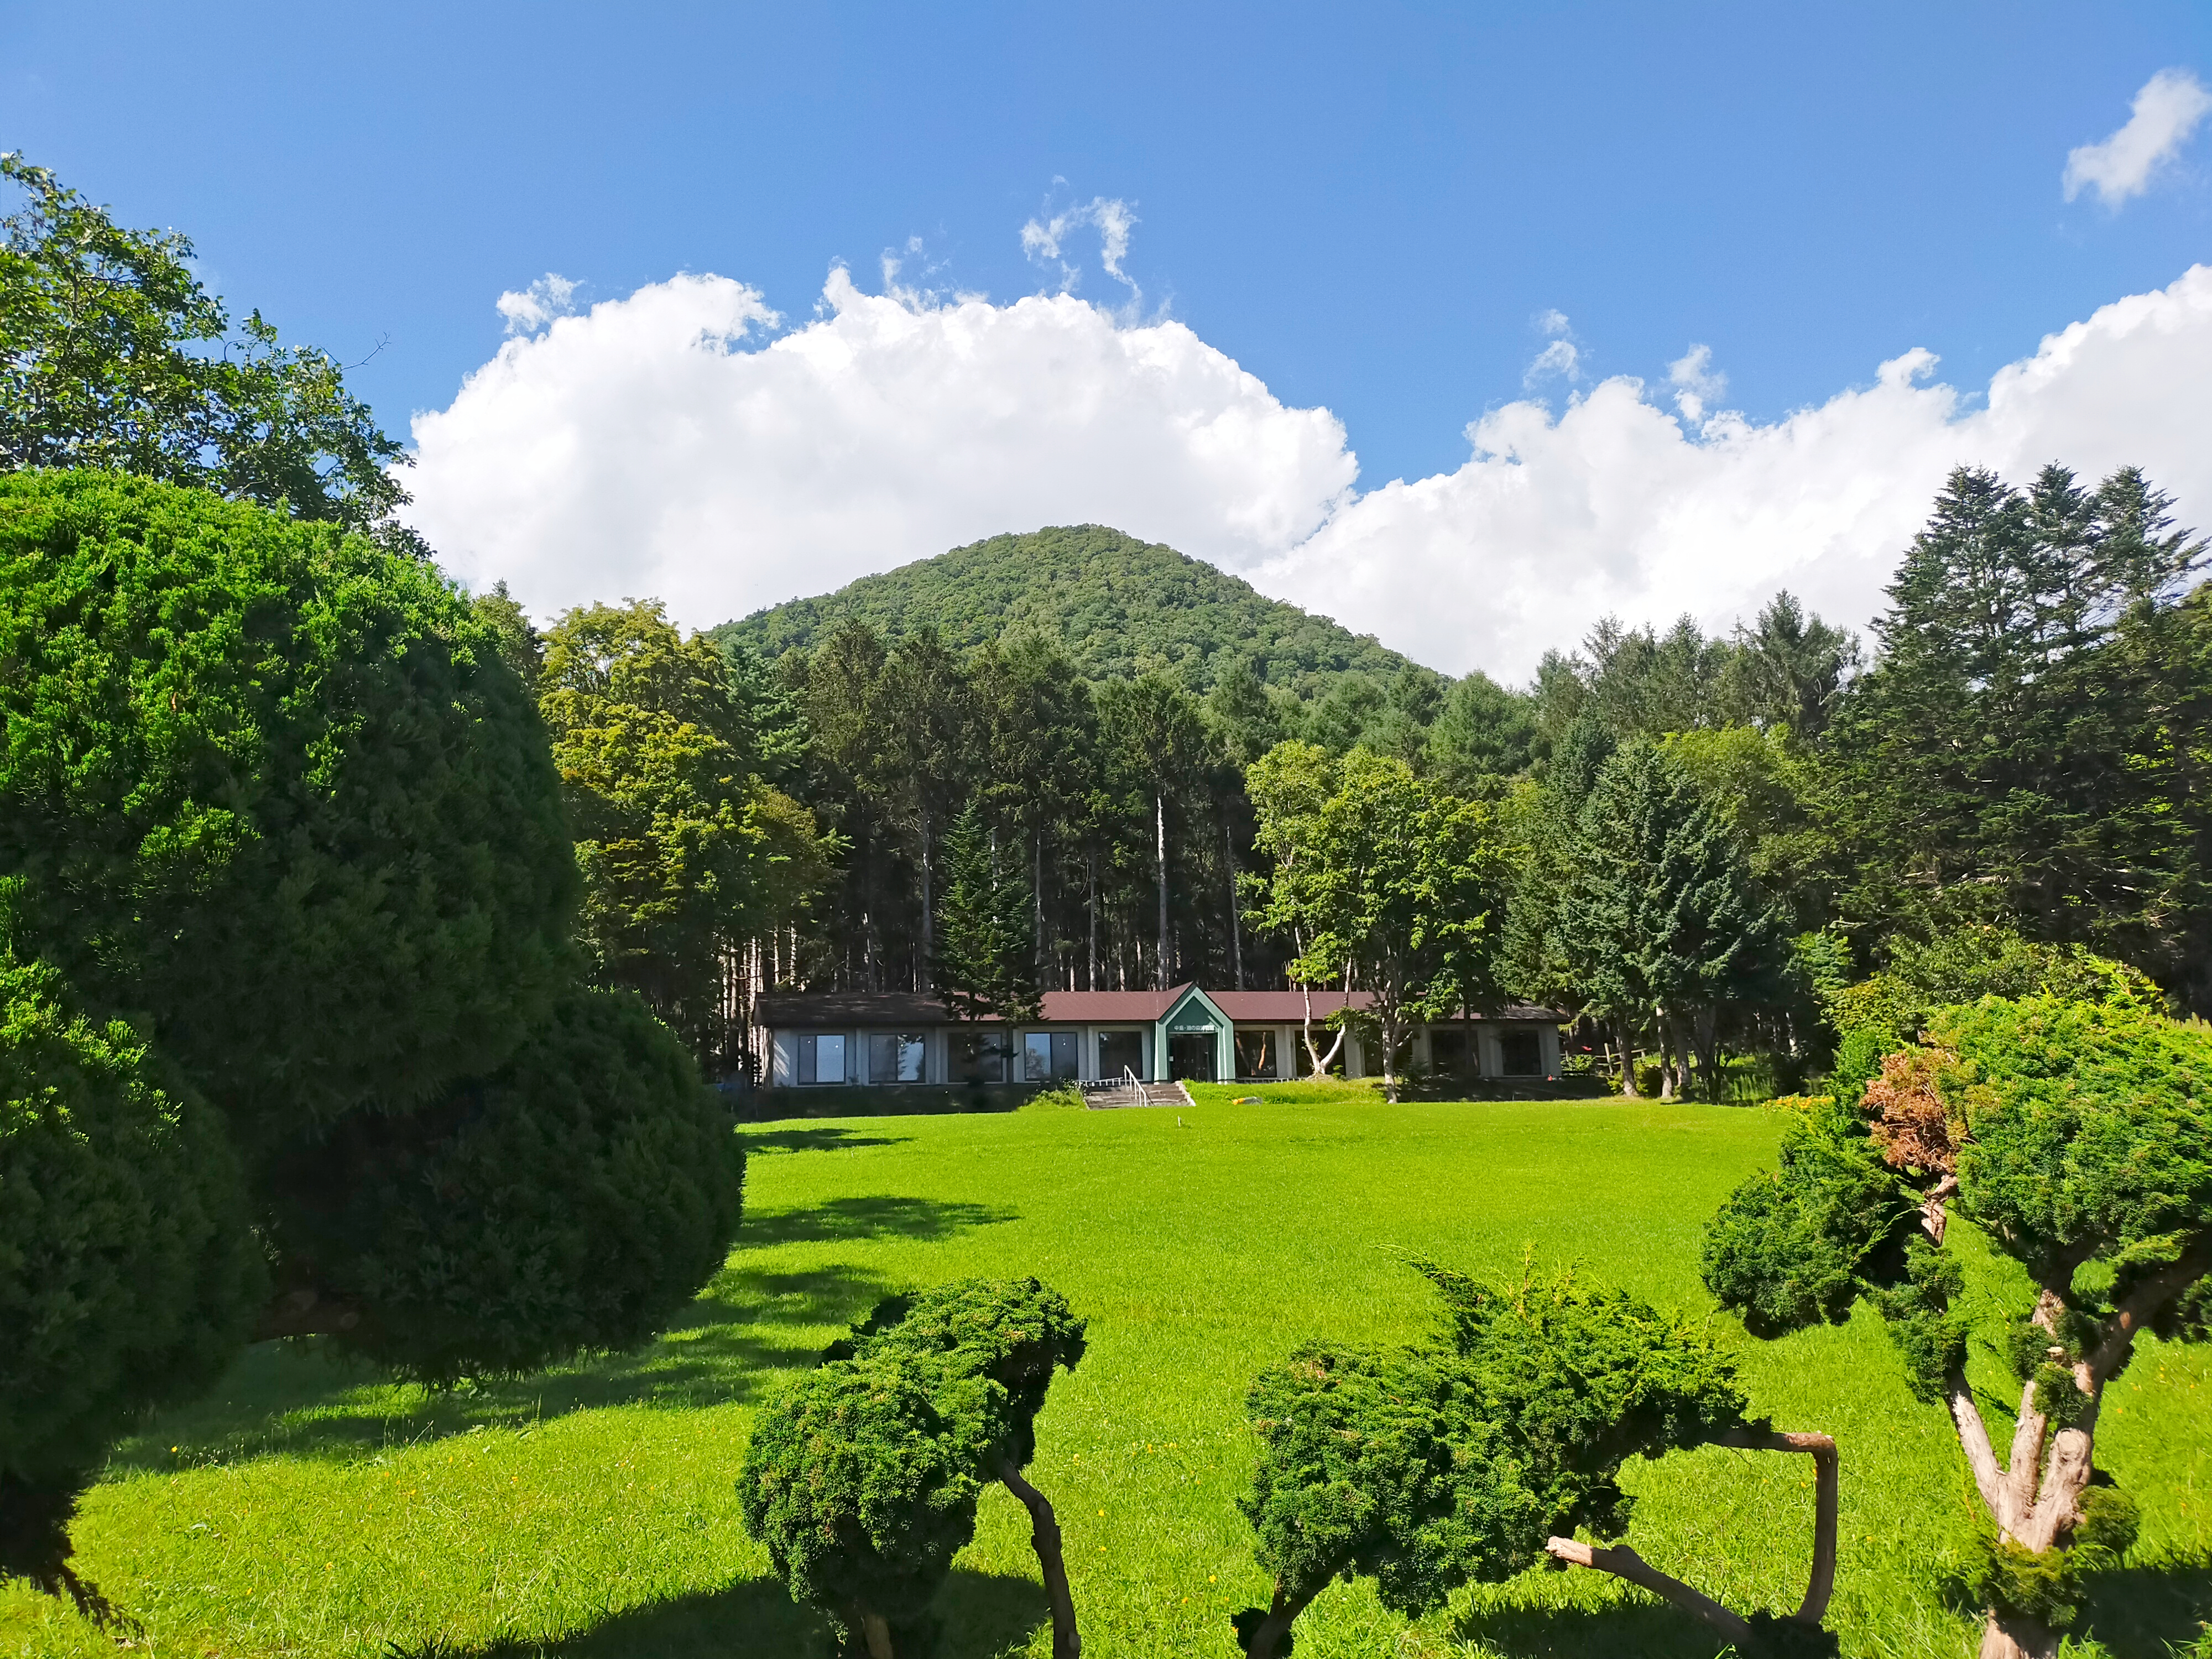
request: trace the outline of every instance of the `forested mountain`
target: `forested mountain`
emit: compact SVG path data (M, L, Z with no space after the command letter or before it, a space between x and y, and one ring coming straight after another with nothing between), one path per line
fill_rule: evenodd
M1313 700L1347 672L1389 678L1409 666L1407 659L1332 621L1261 595L1249 584L1162 544L1146 544L1104 526L1079 526L1001 535L856 581L831 594L788 601L711 630L719 642L744 641L770 660L795 647L810 652L847 619L865 621L890 643L924 625L933 627L946 647L960 653L1025 629L1056 643L1087 678L1130 678L1149 671L1164 672L1196 692L1209 690L1229 661L1243 659L1263 683Z

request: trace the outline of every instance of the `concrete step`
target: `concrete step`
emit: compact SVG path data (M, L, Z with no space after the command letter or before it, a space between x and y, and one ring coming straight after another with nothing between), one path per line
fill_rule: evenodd
M1091 1109L1115 1109L1143 1106L1157 1107L1170 1106L1189 1107L1194 1103L1182 1083L1141 1083L1132 1088L1126 1083L1100 1082L1082 1084L1086 1106Z

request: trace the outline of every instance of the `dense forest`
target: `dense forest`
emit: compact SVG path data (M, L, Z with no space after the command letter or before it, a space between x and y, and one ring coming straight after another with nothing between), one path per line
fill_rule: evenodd
M1750 621L1711 634L1686 617L1663 631L1599 619L1576 651L1549 653L1531 685L1506 689L1479 672L1456 682L1380 653L1322 677L1241 654L1243 622L1211 615L1206 583L1153 595L1150 637L1194 641L1187 667L1121 672L1025 596L994 636L990 596L1018 586L1024 547L1081 546L1085 581L1103 592L1141 586L1161 551L1095 530L1004 538L896 573L866 602L763 613L714 636L774 725L772 782L813 815L829 880L759 963L763 981L876 988L945 988L939 925L946 831L971 809L1026 910L1034 981L1043 988L1281 984L1298 941L1254 926L1273 878L1246 772L1282 743L1383 757L1434 790L1481 804L1504 860L1490 927L1492 994L1537 997L1592 1015L1609 1036L1688 1062L1731 1045L1796 1051L1818 1041L1820 991L1965 927L2110 954L2142 969L2189 1008L2208 1004L2203 770L2212 685L2212 598L2188 592L2203 545L2170 523L2170 501L2130 470L2090 486L2055 465L2022 488L1969 469L1953 477L1898 570L1870 648L1780 592ZM1654 879L1682 881L1663 948L1632 913ZM893 628L892 592L933 596ZM1632 984L1615 965L1653 958ZM754 640L792 641L771 659ZM1171 623L1179 593L1196 614Z

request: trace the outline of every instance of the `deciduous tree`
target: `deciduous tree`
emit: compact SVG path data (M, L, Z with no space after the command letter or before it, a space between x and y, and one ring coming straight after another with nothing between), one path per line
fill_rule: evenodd
M0 155L0 179L22 199L0 225L0 468L105 468L208 488L231 497L380 533L400 546L421 547L390 515L410 499L393 473L410 459L377 425L368 405L344 389L342 367L323 351L285 345L257 310L234 330L223 302L207 292L192 270L193 245L179 233L129 230L45 169L15 154Z

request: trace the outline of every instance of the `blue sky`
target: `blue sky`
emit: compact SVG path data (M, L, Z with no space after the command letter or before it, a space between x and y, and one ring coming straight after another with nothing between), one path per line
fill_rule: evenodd
M1100 268L1095 227L1067 234L1076 294L1136 324L1176 319L1291 408L1330 410L1358 458L1358 489L1448 473L1468 459L1467 423L1536 394L1557 409L1610 375L1657 382L1694 342L1726 377L1726 404L1759 424L1874 382L1878 363L1923 347L1966 403L2047 333L2174 281L2212 249L2212 151L2191 145L2123 207L2061 192L2069 150L2112 134L2153 73L2178 66L2212 78L2212 8L2197 5L1026 7L120 6L80 3L0 9L0 143L48 164L128 221L185 229L219 291L361 366L352 377L393 429L447 404L504 337L497 296L559 271L589 301L617 300L684 270L735 278L793 326L811 319L833 261L876 294L886 250L902 258L900 282L1006 302L1062 287L1060 264L1024 254L1022 226L1103 198L1134 216L1121 286ZM1530 381L1549 313L1563 314L1580 379Z

